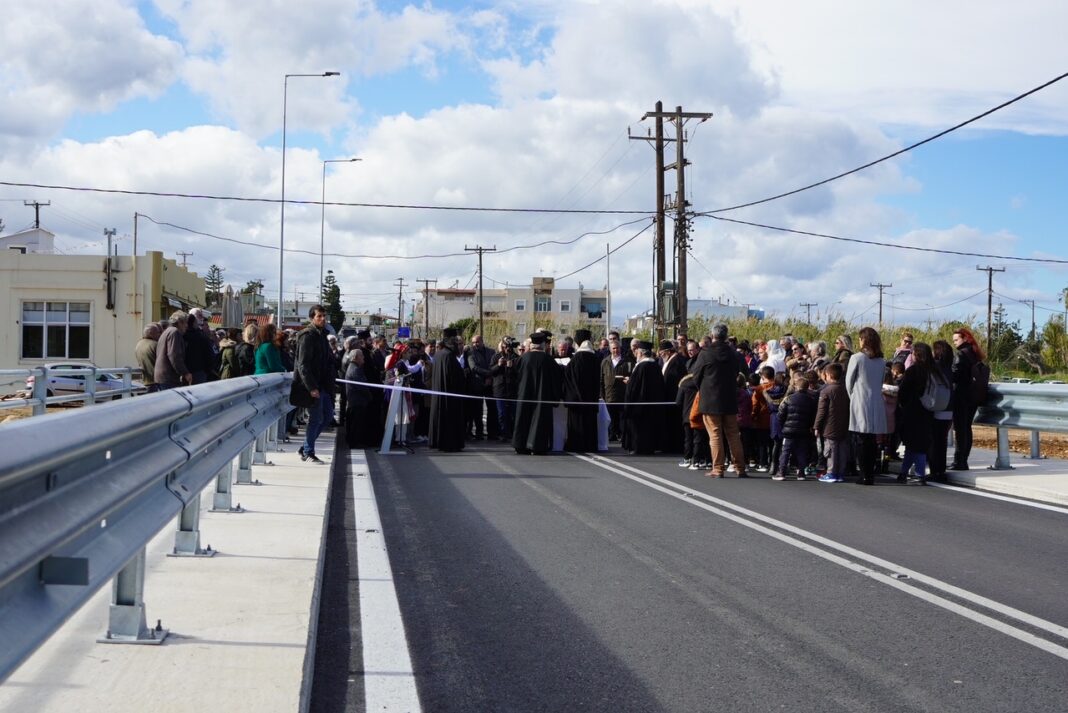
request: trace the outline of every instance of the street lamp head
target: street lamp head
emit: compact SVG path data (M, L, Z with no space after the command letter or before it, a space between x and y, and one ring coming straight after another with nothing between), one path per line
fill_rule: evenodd
M340 72L336 71L326 71L328 72L324 72L322 76L327 77L336 76L340 76Z

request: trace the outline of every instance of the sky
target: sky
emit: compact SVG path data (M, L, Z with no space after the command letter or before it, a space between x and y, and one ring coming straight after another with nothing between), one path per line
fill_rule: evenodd
M1068 5L1058 0L991 2L880 0L864 3L720 0L500 0L460 1L282 0L8 0L0 34L0 182L256 198L249 202L0 186L0 215L7 234L32 225L33 213L22 201L47 201L41 220L67 254L104 254L103 228L117 228L120 252L132 252L133 215L139 213L137 251L189 252L188 265L202 274L215 263L235 288L259 278L272 298L278 294L283 104L285 109L286 199L330 202L436 207L592 211L576 213L289 205L285 213L285 296L316 294L321 238L348 311L396 311L398 277L410 308L424 277L442 287L475 285L477 261L464 247L497 247L484 257L485 286L529 284L533 276L557 276L562 287L604 287L606 261L595 262L610 247L614 322L652 306L652 230L644 230L655 205L655 158L647 142L627 139L648 133L655 102L714 117L687 125L686 195L697 214L766 198L848 171L957 124L1068 71ZM877 283L887 284L883 321L899 325L986 316L986 266L1007 268L994 276L996 298L1026 329L1034 299L1038 325L1061 310L1068 279L1064 205L1068 186L1068 78L947 136L843 179L789 197L716 215L763 225L891 244L887 247L788 233L696 216L692 224L689 296L753 304L779 316L804 315L801 303L814 303L813 320L835 315L860 323L877 320ZM900 245L993 255L985 257L905 250ZM283 77L337 71L340 77Z

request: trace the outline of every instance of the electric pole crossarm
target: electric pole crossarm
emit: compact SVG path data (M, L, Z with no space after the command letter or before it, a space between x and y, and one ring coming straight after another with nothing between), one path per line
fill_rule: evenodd
M643 115L642 120L649 118L690 119L700 119L703 121L713 117L713 113L709 112L686 112L678 111L666 112L659 110L647 113Z

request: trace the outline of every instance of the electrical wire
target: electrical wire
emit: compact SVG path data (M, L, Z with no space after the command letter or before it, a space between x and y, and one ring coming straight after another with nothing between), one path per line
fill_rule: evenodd
M694 215L732 223L781 232L853 243L923 252L987 258L992 259L1051 264L1068 264L1068 260L1049 258L1033 258L950 250L946 249L931 248L844 237L821 233L798 230L702 213L698 213Z
M903 307L895 304L892 308L894 310L911 311L933 311L942 309L962 303L972 299L987 292L987 290L983 289L969 296L953 302L943 305L931 307L927 306L923 307Z
M769 202L800 193L829 183L866 169L915 149L986 117L1050 86L1068 77L1068 71L1005 102L931 136L887 155L850 170L802 187L765 198L728 207L707 211L707 214L728 212Z
M995 291L991 293L1007 300L1031 306L1032 300L1022 300L1005 295ZM1063 308L1054 309L1041 305L1036 302L1034 306L1037 309L1060 314L1063 310Z
M687 252L697 265L701 267L716 283L720 284L735 301L737 304L743 304L725 282L724 282L700 261L694 253L691 248L687 247Z
M595 260L576 270L565 275L555 278L555 281L560 281L577 274L596 264L605 259L610 255L621 249L651 228L656 223L650 220L649 224L622 243L615 248L609 250L606 254L601 256Z
M471 206L448 206L423 204L368 203L283 199L211 194L199 194L76 186L57 184L46 184L0 181L0 186L36 188L46 190L57 190L106 194L195 199L273 204L344 207L445 211L464 212L547 214L563 214L592 215L603 214L651 216L656 211L644 210L608 210L584 209L526 208Z

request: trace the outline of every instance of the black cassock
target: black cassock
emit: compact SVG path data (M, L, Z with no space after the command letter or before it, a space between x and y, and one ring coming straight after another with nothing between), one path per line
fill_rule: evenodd
M447 396L433 395L431 399L429 433L429 446L443 451L459 451L463 449L466 423L464 399ZM436 392L455 394L466 394L466 376L455 355L449 348L438 349L435 355L432 372L432 389Z
M643 406L642 404L661 402L666 400L664 379L659 366L654 360L640 361L634 368L628 380L626 392L625 421L628 430L627 449L636 454L653 454L660 444L661 434L664 411L662 406Z
M370 398L365 410L361 425L362 434L359 439L368 444L379 444L384 436L384 415L385 393L382 389L374 388L369 388ZM373 350L365 347L360 350L364 352L364 361L363 370L367 383L382 385L384 381L384 374L375 361Z
M524 353L518 362L517 373L518 380L517 397L520 401L516 406L515 423L512 442L517 452L545 453L552 449L553 439L553 405L560 401L562 389L562 369L550 355L541 351L533 350ZM529 401L541 401L550 403L529 403Z
M666 453L678 453L682 452L683 436L680 408L675 404L680 380L687 375L686 365L684 357L675 355L662 370L665 384L665 400L674 403L664 407L664 418L662 434L661 450Z
M598 448L598 405L601 371L601 359L595 352L578 350L564 368L563 398L568 402L591 402L591 405L576 406L567 405L567 430L564 450L575 452L596 452Z

